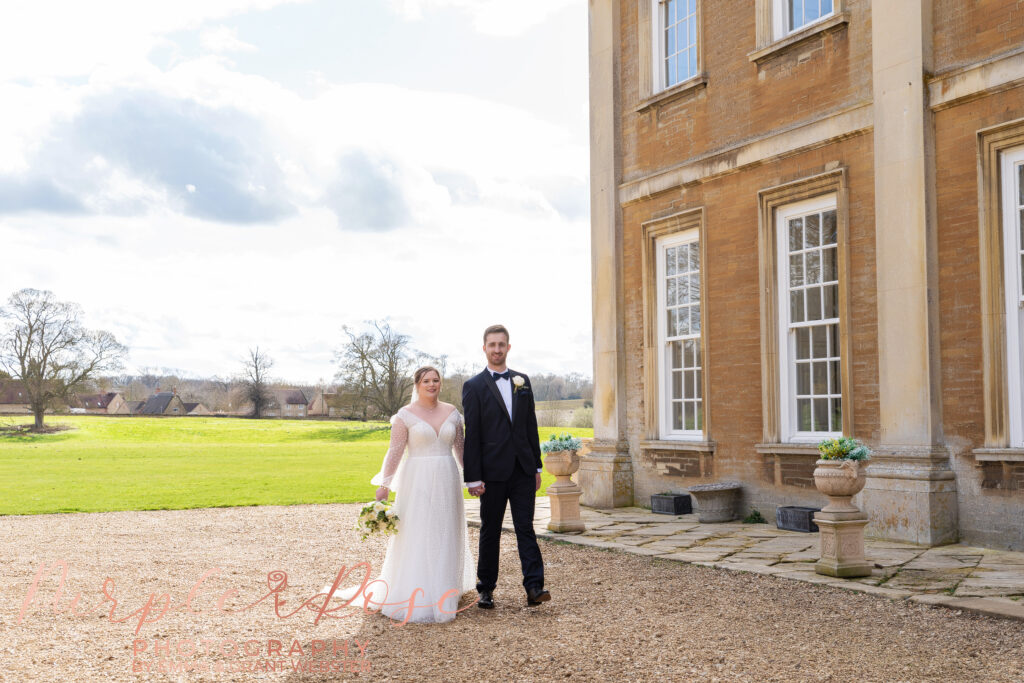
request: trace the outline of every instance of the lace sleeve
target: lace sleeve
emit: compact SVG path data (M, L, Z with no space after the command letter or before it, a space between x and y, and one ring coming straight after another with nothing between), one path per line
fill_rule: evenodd
M460 413L456 422L455 434L452 449L461 470L464 466L464 447L465 443L464 424L464 419Z
M384 458L381 470L370 482L378 486L390 487L407 445L408 437L408 430L403 420L396 414L390 419L392 424L389 448Z

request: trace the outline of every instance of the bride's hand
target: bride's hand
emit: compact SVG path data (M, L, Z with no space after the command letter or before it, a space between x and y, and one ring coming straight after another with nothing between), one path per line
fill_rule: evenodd
M390 491L388 487L381 486L377 489L375 497L376 501L385 501L389 498Z

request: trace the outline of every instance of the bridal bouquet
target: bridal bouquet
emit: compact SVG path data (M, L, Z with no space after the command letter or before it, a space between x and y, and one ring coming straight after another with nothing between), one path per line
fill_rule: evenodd
M388 535L397 533L399 516L391 510L388 504L378 501L363 506L355 528L361 531L362 540L366 540L371 534L380 533Z

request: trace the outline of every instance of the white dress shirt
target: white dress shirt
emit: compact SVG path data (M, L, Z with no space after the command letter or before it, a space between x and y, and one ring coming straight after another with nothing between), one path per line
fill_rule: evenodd
M502 377L495 380L496 385L503 400L510 418L512 417L512 395L511 372L508 378ZM476 481L466 483L466 488L473 488L478 486L484 482ZM492 374L496 371L488 367L487 371ZM539 467L536 473L540 474L543 470ZM508 371L507 367L502 372Z

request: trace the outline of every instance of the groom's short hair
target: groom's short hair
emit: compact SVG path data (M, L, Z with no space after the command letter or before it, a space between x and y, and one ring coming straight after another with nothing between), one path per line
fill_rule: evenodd
M506 338L506 342L507 344L510 338L508 330L505 326L499 324L497 325L492 325L486 328L483 335L483 340L485 344L487 341L487 337L491 334L504 334Z

